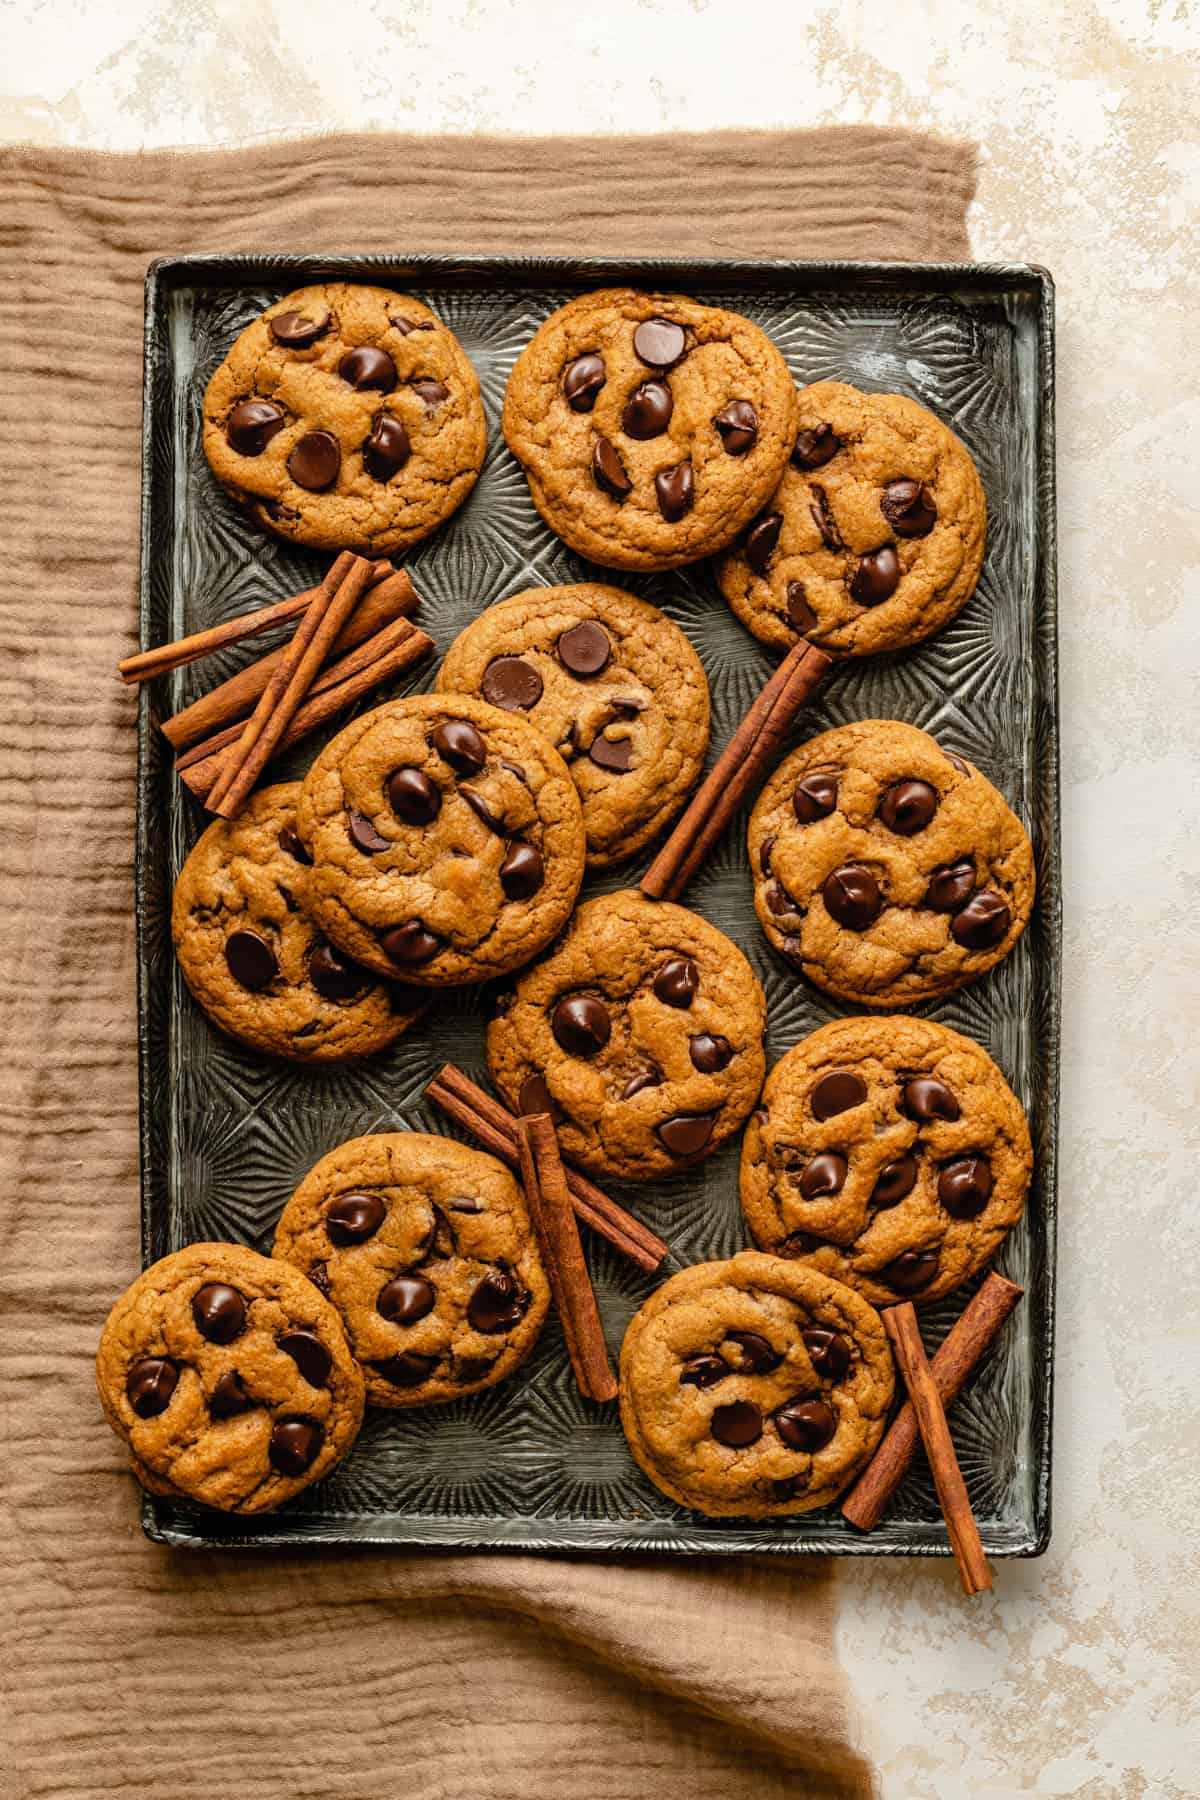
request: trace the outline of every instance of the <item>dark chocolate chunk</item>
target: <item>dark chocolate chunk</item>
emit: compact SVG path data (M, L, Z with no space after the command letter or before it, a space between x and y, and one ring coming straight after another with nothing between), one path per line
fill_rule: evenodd
M841 440L836 436L828 423L822 423L812 429L801 432L797 437L791 460L796 467L805 470L814 470L829 462L842 446Z
M678 1157L688 1157L699 1153L709 1141L715 1124L715 1114L678 1114L657 1125L657 1134L664 1145L671 1154Z
M389 318L389 323L405 337L415 331L431 331L435 329L435 323L431 320L414 321L404 316L394 316Z
M379 1293L376 1304L381 1317L399 1325L409 1326L416 1323L432 1311L436 1303L436 1290L431 1282L421 1276L401 1275L388 1282Z
M890 1208L905 1198L915 1185L918 1173L917 1159L910 1154L906 1153L884 1165L877 1177L871 1197L871 1204L880 1209Z
M284 423L284 415L278 407L266 400L248 398L238 403L229 414L226 423L226 433L229 444L240 455L251 457L261 454Z
M738 1448L748 1446L756 1442L762 1435L762 1419L759 1407L751 1401L735 1401L715 1408L710 1421L710 1430L715 1439L726 1446Z
M593 452L592 465L594 480L600 489L620 501L632 491L632 484L616 449L608 438L598 437Z
M883 795L877 814L883 824L894 833L907 837L915 835L929 825L938 810L938 796L936 790L924 781L909 779L892 785Z
M720 1357L712 1354L698 1353L686 1359L683 1364L679 1380L681 1385L693 1385L701 1389L711 1387L727 1377L731 1372L729 1365Z
M847 1159L838 1152L826 1151L817 1154L810 1159L802 1170L797 1184L804 1199L813 1199L838 1193L844 1185L848 1168Z
M658 472L655 477L655 491L660 513L668 523L679 522L693 506L695 494L694 472L691 460L685 460L674 466Z
M218 1379L208 1399L209 1412L212 1418L221 1419L237 1416L253 1409L257 1404L245 1388L243 1378L237 1370L225 1371Z
M482 1333L491 1334L509 1331L520 1322L528 1308L530 1297L519 1285L513 1276L505 1271L494 1268L486 1274L476 1287L468 1304L467 1313L468 1319L473 1328Z
M277 1340L280 1349L292 1358L305 1381L314 1388L320 1388L326 1385L332 1363L331 1352L316 1333L308 1329L296 1328L284 1334Z
M904 1084L901 1097L901 1108L908 1117L925 1124L934 1120L955 1121L960 1115L960 1105L950 1088L940 1079L930 1076L916 1076L908 1079Z
M837 1429L836 1415L826 1402L817 1399L790 1402L776 1411L773 1418L779 1436L790 1449L813 1455L831 1441Z
M553 1034L558 1044L567 1054L583 1058L594 1057L608 1044L611 1034L611 1019L607 1008L597 999L588 995L577 994L562 997L556 1004L551 1021Z
M340 377L356 390L375 390L385 393L389 392L396 386L397 374L394 362L387 352L371 346L359 346L349 351L340 361L338 370Z
M272 1430L269 1442L268 1453L270 1463L280 1474L295 1478L305 1473L317 1459L324 1441L324 1428L319 1422L301 1417L278 1420Z
M934 870L924 900L924 905L937 912L954 913L964 906L974 892L976 873L973 859L968 857Z
M951 933L961 946L974 950L983 950L993 948L1002 942L1010 929L1011 915L1008 905L998 894L987 890L976 893L954 916L951 923Z
M638 358L647 366L660 371L668 370L680 361L686 350L686 337L683 327L673 321L660 317L655 317L638 323L633 336L633 347Z
M763 899L769 910L778 917L797 913L797 907L781 882L772 879L763 890Z
M127 1375L126 1392L131 1407L140 1418L146 1419L158 1416L166 1409L172 1397L179 1379L180 1368L173 1360L163 1357L147 1357L134 1364Z
M296 484L310 491L318 492L328 490L336 480L340 469L341 453L337 439L327 431L315 431L306 434L297 441L289 455L287 465L289 473Z
M352 810L348 815L348 834L355 847L364 854L371 855L393 849L393 841L380 834L366 817Z
M709 1074L719 1072L729 1065L734 1053L733 1047L728 1039L721 1035L704 1033L692 1036L689 1040L689 1051L692 1064L699 1072Z
M401 421L382 411L373 421L371 433L364 442L362 451L364 466L372 478L380 482L387 482L406 464L411 453L411 442L406 429Z
M834 774L816 773L802 778L796 783L792 798L793 809L798 822L802 824L812 823L832 813L837 803L838 779Z
M410 381L408 384L423 402L427 415L431 415L450 398L450 390L439 381L428 379Z
M257 933L244 929L233 932L225 943L225 957L230 973L238 983L249 991L258 992L269 986L278 973L278 962L273 948Z
M640 441L651 440L666 430L673 412L673 401L669 385L659 380L650 380L639 385L626 403L622 416L622 428L628 436Z
M486 748L484 739L475 726L466 720L448 719L440 722L432 732L430 741L441 757L460 774L474 774L483 768L486 761Z
M653 990L656 997L666 1004L679 1009L687 1009L691 1007L700 985L699 969L690 957L676 957L670 959L661 966L654 979Z
M846 928L861 931L873 924L882 909L882 896L875 878L868 869L856 864L845 864L831 872L822 885L822 895L829 914Z
M570 673L583 678L593 677L603 671L611 659L612 645L608 634L600 624L593 620L584 620L565 631L559 637L555 646L558 659Z
M322 997L331 1001L347 1001L360 994L375 977L323 940L313 948L308 959L308 974L313 985Z
M892 482L885 488L880 503L881 510L887 522L898 536L909 538L923 537L933 529L937 519L937 508L932 494L925 484L912 480L905 479Z
M833 517L827 494L824 488L817 484L812 484L810 491L812 496L810 512L826 548L832 551L839 551L845 548L844 544Z
M930 1251L907 1251L879 1271L878 1279L900 1293L917 1293L931 1284L938 1270L939 1260L937 1253Z
M894 548L889 544L876 551L861 556L850 584L850 597L864 606L874 606L888 599L895 591L900 579L900 564Z
M986 1206L993 1190L994 1179L987 1159L975 1155L956 1159L943 1166L939 1174L937 1192L939 1203L955 1219L968 1219L977 1216Z
M545 873L544 862L541 852L533 845L523 841L514 841L510 846L500 867L499 877L502 888L507 898L514 901L528 899L543 886Z
M405 1351L385 1360L377 1361L371 1365L381 1377L393 1385L409 1389L421 1384L433 1374L438 1362L437 1356L411 1351Z
M460 795L484 825L494 834L498 836L504 835L505 829L502 818L497 814L483 797L473 789L464 786L459 789Z
M755 409L749 401L737 399L730 402L711 421L721 437L726 453L735 456L745 455L754 445L758 435L758 421Z
M386 1216L386 1205L377 1194L353 1192L339 1196L330 1206L326 1215L326 1232L331 1242L340 1248L365 1243L378 1231Z
M786 597L788 621L799 634L804 635L811 631L818 623L817 615L808 602L804 585L800 580L792 580L787 584Z
M815 1117L822 1121L863 1103L867 1097L867 1085L860 1075L850 1070L836 1069L828 1072L817 1081L810 1094L810 1106Z
M599 355L588 353L577 358L567 366L563 376L563 392L569 406L575 413L587 413L592 411L606 378L605 363Z
M779 538L782 525L782 513L766 513L758 516L749 527L743 540L743 546L747 561L752 571L760 576L766 575L770 560Z
M809 1355L815 1373L834 1382L842 1381L848 1371L851 1359L851 1347L846 1338L835 1330L813 1326L802 1331L801 1336Z
M235 1289L224 1283L214 1282L203 1285L192 1298L191 1311L196 1327L206 1340L223 1345L229 1344L241 1334L246 1324L246 1304L242 1295Z
M784 1358L761 1334L740 1330L731 1330L726 1333L724 1342L734 1345L736 1353L733 1359L733 1368L740 1372L752 1374L765 1374L776 1368Z
M306 348L324 334L330 323L330 314L326 312L315 317L293 310L275 316L268 321L270 330L277 343L291 349Z
M589 759L597 766L609 772L625 774L632 767L633 752L632 742L629 738L613 739L598 735L593 741L588 753Z
M425 928L418 919L410 919L389 929L381 935L380 942L385 954L394 962L400 965L417 965L431 960L443 948L443 940Z
M484 699L503 710L530 710L541 699L544 684L539 671L531 664L517 656L502 656L490 663L482 679L481 692Z
M311 865L311 858L295 830L285 826L279 833L277 840L280 849L304 865Z
M646 1071L637 1074L630 1078L622 1090L620 1098L624 1101L628 1100L644 1089L660 1086L661 1077L655 1073Z
M544 1078L540 1073L534 1073L525 1078L521 1087L518 1100L519 1111L523 1115L546 1113L556 1116L557 1109Z
M387 789L389 801L394 811L403 822L415 826L427 826L438 817L442 804L442 793L424 772L411 767L401 767L390 776Z

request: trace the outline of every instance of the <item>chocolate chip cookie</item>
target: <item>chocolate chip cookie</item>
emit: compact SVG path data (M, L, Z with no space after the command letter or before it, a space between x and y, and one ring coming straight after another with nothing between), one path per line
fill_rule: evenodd
M470 697L422 695L389 703L353 721L320 753L303 781L297 816L299 835L314 861L308 897L313 916L332 942L368 969L434 986L464 984L503 974L531 960L559 931L572 909L584 868L585 837L579 798L566 766L547 738L521 716Z
M588 866L605 866L628 858L667 824L699 777L709 737L709 693L702 665L683 632L658 609L612 586L581 582L568 586L527 590L488 608L452 644L438 678L438 691L476 694L506 710L522 712L551 739L567 762L582 802Z
M660 1287L633 1318L624 1338L620 1367L621 1420L633 1455L648 1478L673 1500L711 1516L773 1517L807 1511L831 1503L871 1458L881 1437L894 1391L893 1361L881 1319L859 1293L818 1271L750 1250L729 1260L686 1268Z
M706 920L675 904L651 902L632 889L591 900L578 908L562 941L503 998L488 1032L488 1061L494 1080L515 1111L552 1111L564 1155L583 1168L619 1177L640 1178L673 1173L707 1156L737 1131L758 1096L764 1072L765 1003L761 987L740 950Z
M300 1269L328 1295L341 1314L352 1346L364 1370L368 1401L380 1407L409 1407L457 1398L501 1381L523 1363L538 1337L549 1304L549 1290L520 1187L511 1173L494 1158L450 1139L416 1133L390 1133L351 1139L323 1158L302 1182L278 1221L273 1254Z
M800 390L798 437L777 490L718 568L719 586L742 623L763 642L788 646L803 637L835 656L855 656L902 648L926 637L955 615L974 591L982 561L986 531L986 501L975 463L957 437L928 410L902 395L863 393L841 382L825 381Z
M1029 920L1036 886L1029 837L998 791L970 764L943 751L931 736L905 723L862 721L814 737L786 758L766 785L751 815L748 840L758 918L771 944L815 984L843 1000L876 1007L903 1007L951 991L990 969L1010 951Z
M486 430L478 380L458 340L427 306L410 297L377 287L332 283L298 289L273 305L241 333L207 385L202 443L213 473L228 493L264 527L287 539L322 549L352 548L383 556L422 540L460 506L478 478L486 447Z
M958 1287L987 1262L1023 1212L1032 1166L1030 1134L1023 1110L992 1059L974 1041L927 1019L893 1016L834 1020L797 1045L773 1068L743 1139L740 1186L747 1221L761 1248L798 1259L854 1287L875 1305L932 1301Z
M199 1242L160 1260L144 1272L114 1305L101 1336L96 1365L98 1391L109 1423L127 1445L138 1481L153 1493L189 1498L226 1511L251 1514L271 1510L332 1470L355 1442L364 1408L364 1383L335 1308L296 1270L238 1245Z
M312 863L295 829L299 782L274 785L254 793L233 820L212 823L189 854L174 889L172 931L181 970L196 1000L223 1031L261 1051L300 1062L329 1062L372 1054L395 1040L421 1011L428 997L414 988L388 982L345 956L324 937L308 910Z
M794 443L798 405L795 387L779 352L759 328L738 315L682 297L613 289L576 297L546 320L518 359L509 380L503 417L505 440L524 468L535 504L549 526L576 552L602 565L628 569L669 569L725 548L771 497Z

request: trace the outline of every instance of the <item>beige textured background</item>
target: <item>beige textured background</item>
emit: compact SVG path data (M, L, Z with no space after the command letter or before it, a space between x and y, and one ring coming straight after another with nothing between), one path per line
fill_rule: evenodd
M1200 21L1190 0L1007 0L984 11L953 0L805 0L608 0L599 8L550 0L343 0L335 9L282 0L115 0L85 10L13 0L1 7L0 138L107 147L222 143L312 129L602 131L843 122L910 123L982 140L981 182L972 224L976 254L1042 260L1058 279L1061 569L1067 956L1055 1544L1041 1563L1000 1566L996 1595L965 1607L946 1566L845 1564L839 1634L889 1800L1012 1800L1019 1795L1108 1800L1193 1800L1200 1791L1200 1571L1195 1550L1200 1371L1197 1005L1200 981L1197 831L1200 516L1196 504L1200 403L1196 262Z

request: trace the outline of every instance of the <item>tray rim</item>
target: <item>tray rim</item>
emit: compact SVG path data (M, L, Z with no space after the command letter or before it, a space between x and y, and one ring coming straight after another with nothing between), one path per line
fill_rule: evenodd
M1057 1178L1061 1069L1062 906L1060 691L1058 660L1057 521L1055 406L1055 282L1045 265L1021 261L954 262L708 257L493 256L488 254L311 252L166 253L148 262L144 283L139 560L139 647L150 648L154 350L163 293L188 278L242 271L247 283L293 269L323 280L373 270L382 278L488 276L533 289L557 277L560 285L650 285L754 282L810 289L845 284L884 291L905 285L935 291L995 289L999 297L1028 289L1035 302L1037 335L1033 467L1037 539L1031 590L1039 628L1036 687L1050 724L1042 757L1049 807L1043 840L1052 893L1040 888L1037 905L1051 954L1047 1011L1056 1036L1047 1072L1044 1143L1038 1185L1049 1240L1044 1275L1044 1386L1035 1400L1033 1441L1038 1463L1033 1499L1033 1532L1010 1543L984 1542L991 1559L1036 1558L1046 1553L1052 1533L1052 1470L1057 1311ZM230 1532L178 1529L161 1518L162 1498L142 1490L139 1518L145 1537L164 1546L192 1550L255 1551L384 1549L406 1554L498 1553L588 1556L662 1555L948 1557L953 1551L939 1524L916 1529L942 1532L941 1540L881 1544L869 1532L814 1549L810 1543L755 1542L747 1520L730 1520L745 1542L705 1545L661 1541L670 1526L656 1520L641 1534L624 1523L617 1534L611 1521L558 1521L546 1535L508 1536L516 1519L462 1520L435 1538L408 1540L372 1531L370 1514L328 1531L300 1527L277 1535L259 1529L272 1515L229 1515ZM152 1261L153 1227L149 1001L145 875L150 857L152 683L144 683L138 701L134 880L138 1065L140 1243L143 1269ZM799 1532L808 1514L794 1517Z

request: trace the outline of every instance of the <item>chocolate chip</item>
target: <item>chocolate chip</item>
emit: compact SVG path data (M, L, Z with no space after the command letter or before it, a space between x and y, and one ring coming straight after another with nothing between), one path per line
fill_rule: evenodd
M820 534L825 547L832 551L840 551L845 547L833 517L828 497L824 488L813 483L810 490L812 497L809 510Z
M651 380L639 385L628 400L622 414L622 428L628 436L641 441L652 439L666 430L673 412L673 401L670 389L663 381Z
M719 1072L729 1065L734 1053L733 1046L724 1036L705 1033L692 1036L689 1040L689 1051L692 1064L699 1072L709 1074Z
M948 762L959 772L965 776L969 776L970 772L968 764L961 758L949 752L943 752Z
M968 857L934 870L924 898L924 905L937 912L954 913L964 906L974 890L976 874L973 858Z
M330 314L326 312L315 317L308 316L302 312L293 310L274 316L268 321L270 330L277 343L292 349L307 348L329 328Z
M460 796L470 807L483 824L494 834L498 836L504 835L505 829L503 821L483 797L473 789L464 786L459 789Z
M524 841L515 841L510 846L500 868L499 877L502 888L507 898L514 901L528 899L543 886L545 871L542 853L534 846Z
M386 1217L386 1205L377 1194L353 1192L340 1196L330 1207L326 1215L326 1233L335 1246L346 1247L364 1243L376 1234Z
M837 1152L827 1151L813 1156L802 1169L798 1182L799 1190L806 1200L839 1193L844 1185L848 1168L847 1159Z
M756 1442L762 1435L762 1419L759 1407L751 1401L736 1401L715 1408L710 1421L710 1430L715 1439L726 1446L739 1448L748 1446Z
M624 774L632 767L633 747L629 738L614 739L598 736L589 748L588 757L595 765L609 772Z
M836 436L828 423L822 423L812 429L801 432L797 437L791 460L796 467L806 470L814 470L829 462L842 447L842 441Z
M329 489L336 480L340 469L341 453L337 439L327 431L314 431L306 434L295 443L288 457L287 468L294 482L309 491L319 492Z
M308 974L313 986L322 997L331 1001L348 1001L360 994L373 979L368 972L323 940L315 946L308 958Z
M679 1009L689 1009L700 986L699 969L690 957L671 958L661 966L654 979L653 990L656 997L666 1004Z
M869 870L857 864L845 864L831 872L822 885L822 894L828 913L847 929L864 930L874 922L882 908L882 898L877 882Z
M351 811L348 816L348 834L355 847L364 854L371 855L393 849L393 842L380 834L369 820L359 813Z
M389 323L403 335L407 336L415 331L431 331L435 329L434 321L428 320L415 321L403 316L394 316L389 319Z
M851 1347L846 1338L836 1331L825 1328L814 1327L803 1330L801 1335L815 1373L834 1382L842 1381L848 1371L851 1359Z
M450 398L450 390L441 382L429 379L412 381L407 383L423 402L427 415L431 415Z
M939 1175L937 1191L939 1203L955 1219L968 1219L977 1216L987 1204L994 1186L991 1169L986 1159L974 1155L957 1159L943 1166Z
M246 1327L246 1305L241 1293L225 1283L207 1283L197 1291L191 1302L192 1315L198 1331L208 1341L225 1345L235 1340Z
M494 1269L489 1271L475 1288L467 1307L468 1320L475 1330L487 1334L506 1332L518 1324L527 1310L530 1297L509 1273Z
M465 720L447 719L437 725L431 735L431 744L441 757L460 774L473 774L482 769L486 761L486 746L483 738L475 726Z
M139 1360L129 1371L126 1382L126 1395L133 1410L140 1418L147 1419L161 1415L169 1404L179 1379L179 1367L173 1360L163 1357L150 1357Z
M448 1210L459 1214L470 1215L481 1215L485 1209L482 1203L475 1198L459 1197L448 1202Z
M388 783L388 798L393 810L402 821L412 826L427 826L438 817L443 803L439 788L421 771L411 767L402 767L392 774Z
M540 1073L534 1073L525 1078L520 1089L518 1101L519 1110L522 1115L548 1113L554 1116L557 1108L544 1078Z
M273 948L257 933L247 930L238 930L231 934L225 945L225 958L230 973L239 984L251 992L258 992L269 986L278 973L278 962Z
M866 1082L852 1070L835 1069L822 1076L814 1086L810 1095L810 1106L815 1117L822 1121L863 1103L867 1097Z
M794 1478L772 1479L770 1484L771 1496L776 1503L785 1504L795 1499L799 1491L798 1481Z
M379 1293L376 1304L379 1314L388 1321L405 1326L414 1324L431 1312L436 1304L436 1291L432 1283L420 1276L402 1275L388 1282Z
M211 1418L222 1419L237 1416L253 1409L257 1403L247 1391L240 1373L233 1369L224 1373L218 1378L208 1399L208 1405Z
M808 603L803 583L797 579L787 583L786 598L788 621L801 636L812 630L818 623L817 615Z
M395 387L397 379L395 364L386 351L370 346L359 346L348 352L341 360L338 371L341 378L356 390L376 390L386 393Z
M251 457L261 454L284 423L284 416L281 410L269 401L258 399L245 399L234 407L227 418L226 433L229 444L240 455Z
M320 1388L326 1385L332 1363L332 1354L316 1333L310 1330L297 1328L286 1333L277 1340L279 1348L292 1358L305 1381L314 1388Z
M901 1109L909 1117L921 1123L927 1123L937 1119L952 1121L959 1119L961 1109L956 1097L944 1082L933 1076L919 1076L908 1079L904 1084L901 1096Z
M731 1372L729 1365L721 1358L715 1355L701 1353L689 1357L683 1364L679 1379L681 1385L693 1385L701 1389L711 1387L727 1377Z
M324 1427L316 1421L299 1418L280 1419L273 1427L269 1441L268 1454L271 1465L281 1474L295 1478L305 1473L318 1457L324 1441Z
M661 515L669 523L679 522L693 506L695 493L694 473L691 461L685 460L673 467L657 472L654 483L657 501Z
M687 1157L699 1153L709 1141L715 1124L715 1114L680 1114L667 1119L656 1127L657 1135L670 1153L678 1157Z
M482 697L491 704L505 710L528 710L535 706L542 696L544 684L541 675L534 666L517 656L502 656L489 664L481 683Z
M593 620L584 620L565 631L558 638L555 648L558 659L569 672L585 679L599 674L611 660L612 648L611 639L603 627Z
M287 908L290 913L295 913L298 909L297 903L292 892L288 887L281 883L277 883L278 890L282 897Z
M765 576L771 556L779 539L783 516L779 513L766 513L759 516L748 529L742 543L747 561L752 571L760 576Z
M559 1046L570 1055L586 1058L594 1057L608 1044L611 1034L611 1019L607 1008L592 996L575 994L561 998L556 1004L552 1017L552 1032Z
M617 450L608 438L598 437L593 452L592 465L594 480L601 490L618 499L624 499L632 490L632 484L625 470Z
M305 865L311 865L312 859L295 830L289 827L284 827L278 834L277 841L279 848L299 862Z
M386 482L405 465L411 453L411 443L406 429L401 421L386 413L379 413L374 420L370 435L364 442L362 451L364 466L372 478L380 482Z
M884 825L893 832L906 837L913 836L928 826L935 815L938 805L938 795L935 789L926 782L910 779L894 784L883 795L877 814Z
M900 578L900 564L894 548L889 544L874 552L861 556L850 584L850 595L853 600L865 606L874 606L886 600L894 593Z
M622 1101L626 1101L645 1089L659 1086L661 1079L657 1074L646 1071L635 1075L629 1079L622 1091L620 1097Z
M371 1365L383 1379L398 1387L409 1388L422 1384L433 1374L438 1362L438 1357L411 1351L406 1351L384 1360L376 1362Z
M769 874L771 865L771 853L777 840L775 835L771 835L760 845L759 860L760 869L763 874Z
M900 1293L916 1293L931 1284L938 1270L939 1258L936 1252L907 1251L879 1271L878 1279Z
M775 1425L781 1439L791 1449L813 1455L831 1441L836 1432L837 1420L833 1410L822 1400L792 1401L779 1409L773 1416Z
M763 900L770 911L778 917L796 913L797 909L795 904L780 881L772 879L763 890Z
M588 353L577 358L567 366L563 376L563 391L569 407L577 413L590 413L607 377L604 360L598 354Z
M471 1384L483 1380L494 1367L497 1355L493 1355L455 1358L454 1371L456 1381L462 1384Z
M1001 943L1008 932L1011 922L1010 908L998 894L985 890L974 895L952 919L951 931L958 944L973 950L990 949Z
M328 1266L326 1262L318 1262L310 1267L307 1273L310 1281L327 1299L330 1295L330 1282L328 1272Z
M794 787L792 799L793 810L799 823L806 824L814 822L832 813L836 805L838 789L838 778L830 774L818 773L801 778Z
M738 456L746 454L756 442L758 433L758 421L755 409L749 401L737 399L732 401L713 417L712 423L722 438L723 446L727 454Z
M937 519L937 508L932 494L925 484L912 480L905 479L890 483L884 490L880 503L881 510L890 527L901 537L916 538L926 536L933 528Z
M915 1157L906 1153L884 1165L877 1178L871 1196L871 1204L880 1209L890 1208L905 1198L915 1185L918 1173L918 1165Z
M426 929L418 919L410 919L384 932L380 939L381 946L388 957L394 962L401 965L417 965L431 960L443 948L443 940Z
M790 1234L785 1241L783 1249L788 1256L805 1256L825 1247L828 1241L811 1232L797 1231Z
M740 1354L734 1360L733 1367L740 1372L752 1374L765 1374L778 1367L783 1358L765 1338L755 1332L732 1330L726 1333L724 1342L732 1343Z
M654 317L638 323L633 335L633 347L638 358L649 367L662 371L668 370L681 360L685 352L686 340L684 329L676 322L660 317Z

